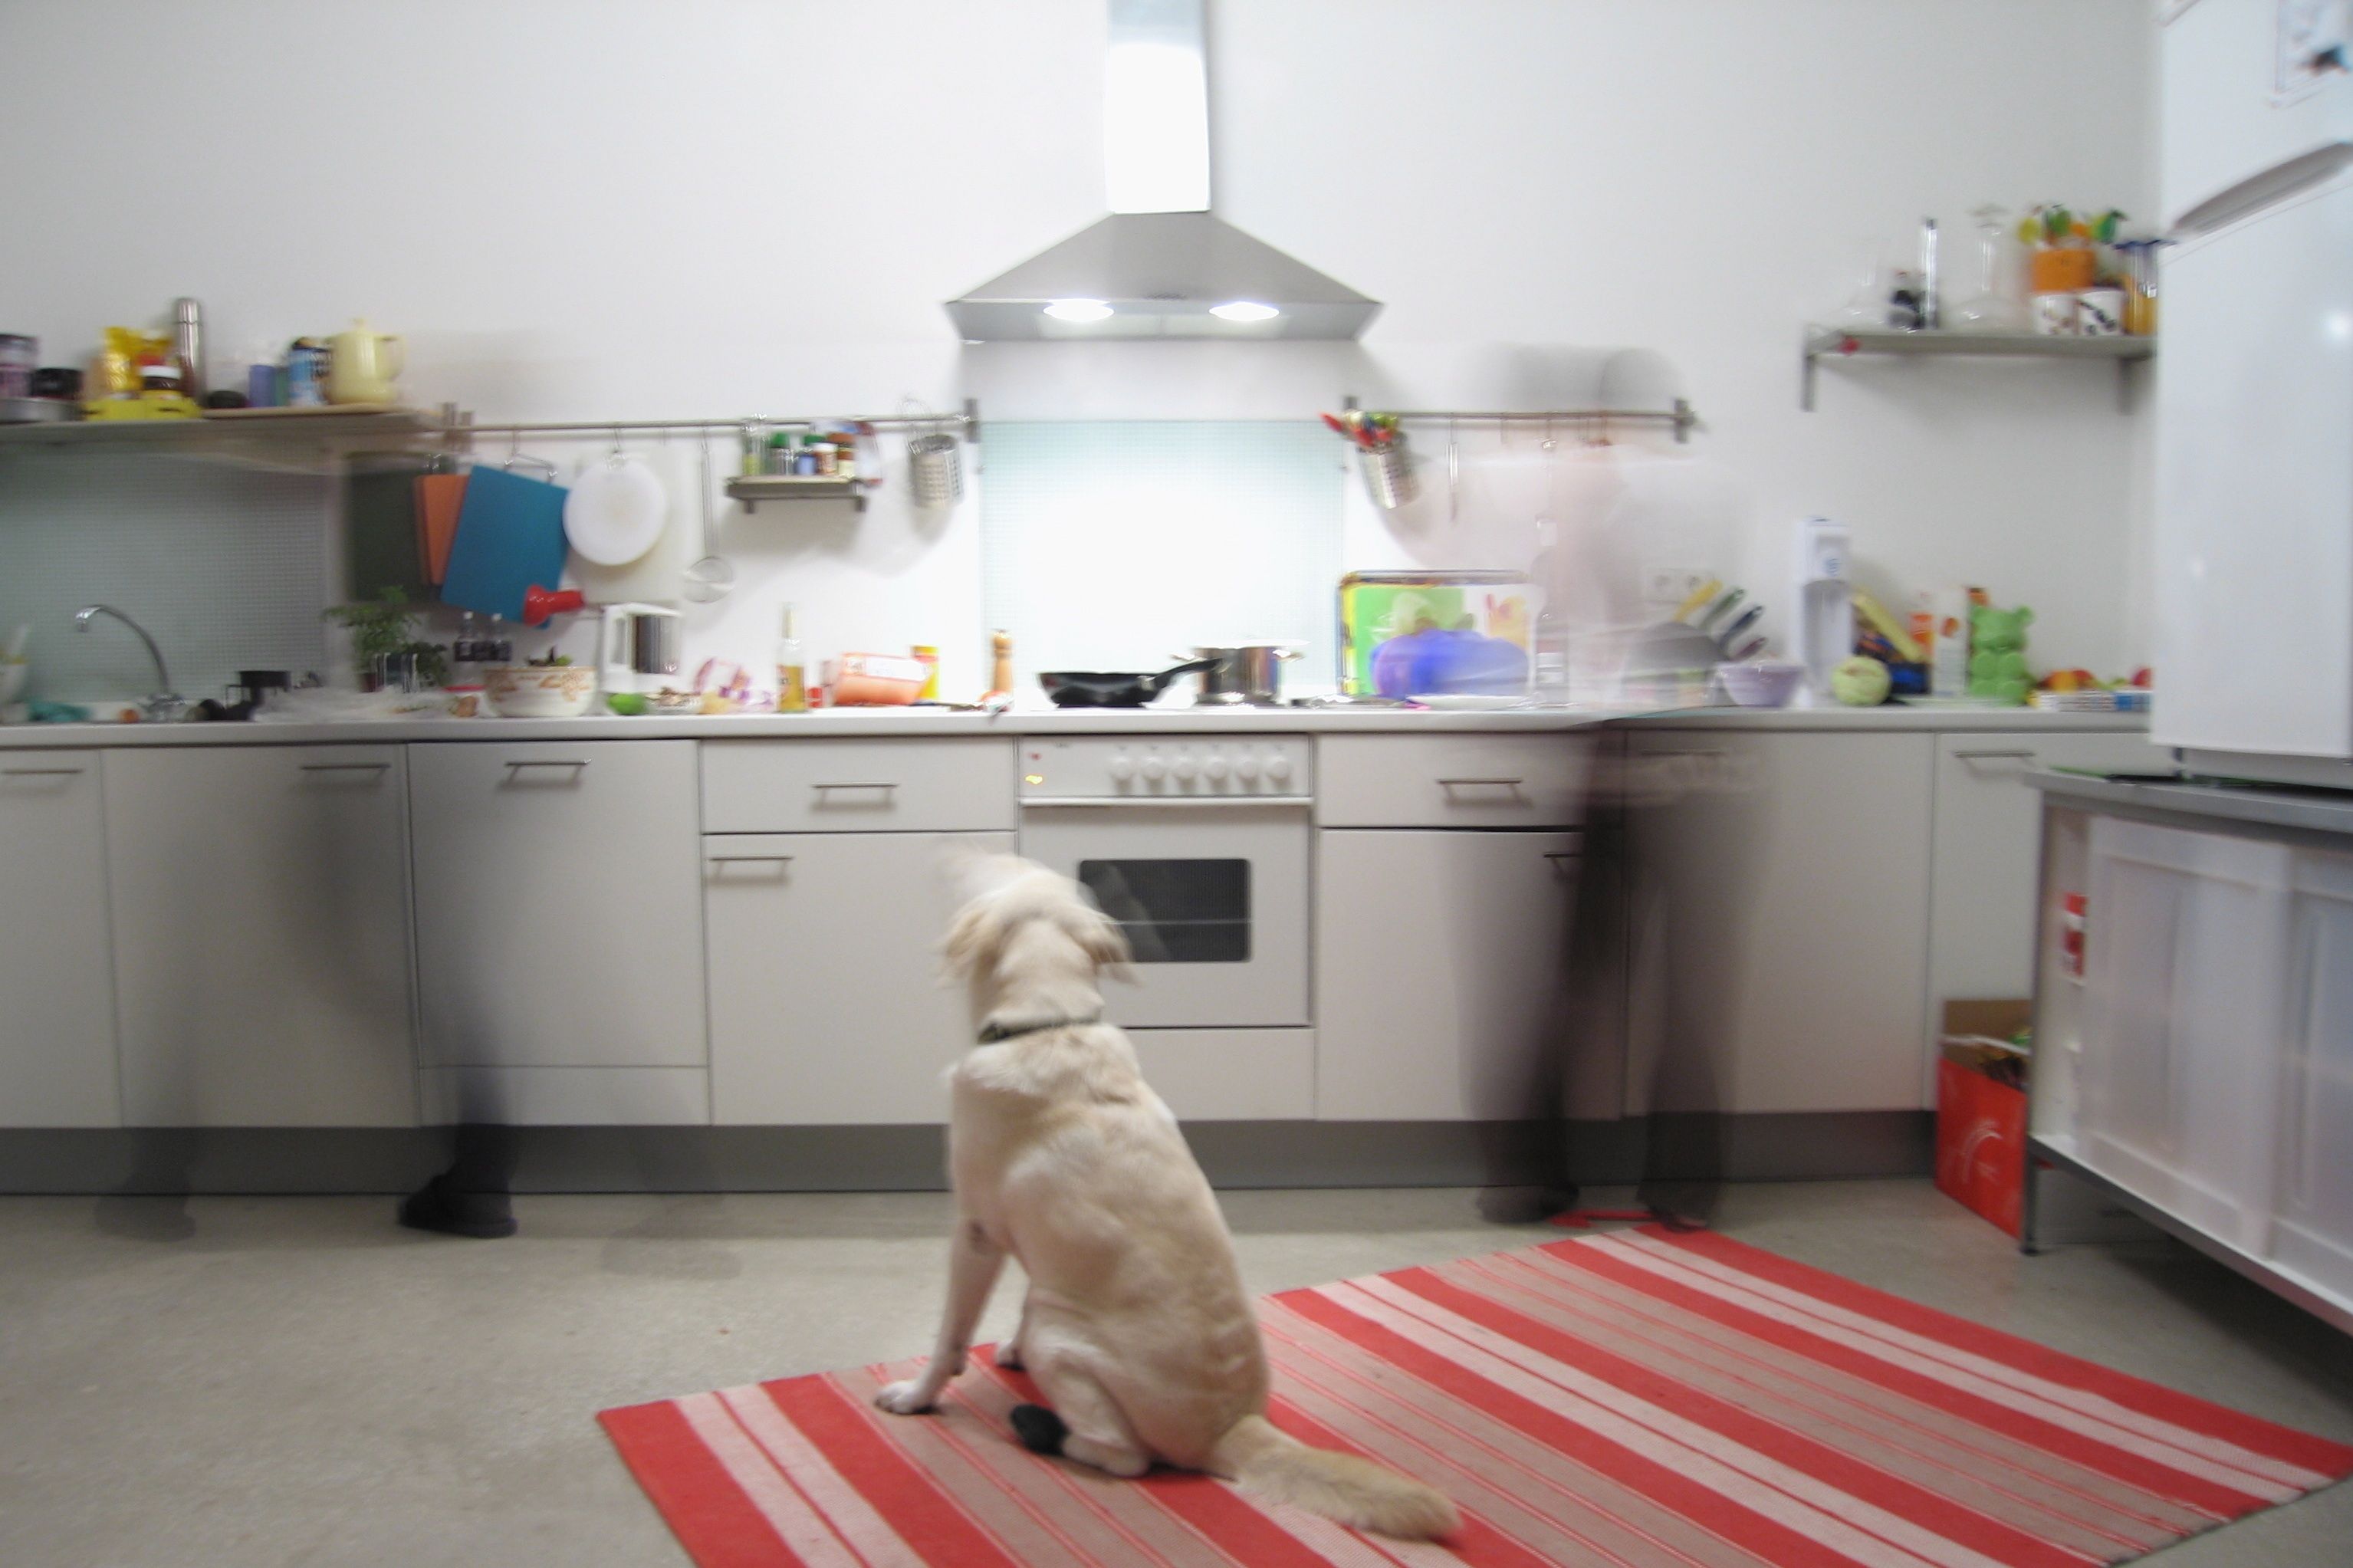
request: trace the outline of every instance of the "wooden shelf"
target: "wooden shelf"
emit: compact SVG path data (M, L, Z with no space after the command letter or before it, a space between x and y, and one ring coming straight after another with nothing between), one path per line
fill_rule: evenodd
M847 501L861 513L866 508L866 488L859 478L832 475L739 475L726 480L725 493L750 507L770 501Z
M1800 408L1814 410L1817 366L1824 358L1838 360L1858 355L1943 355L2105 361L2117 365L2119 408L2130 409L2130 366L2156 355L2157 339L2147 336L2066 336L2029 334L1853 329L1810 324L1803 329Z

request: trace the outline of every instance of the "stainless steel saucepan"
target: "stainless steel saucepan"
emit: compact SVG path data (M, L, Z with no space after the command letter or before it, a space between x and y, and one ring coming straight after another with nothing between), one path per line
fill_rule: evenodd
M1208 662L1199 677L1196 704L1213 705L1241 705L1273 706L1283 702L1280 692L1282 663L1302 657L1295 648L1282 644L1264 643L1219 647L1203 646L1193 650L1194 659Z

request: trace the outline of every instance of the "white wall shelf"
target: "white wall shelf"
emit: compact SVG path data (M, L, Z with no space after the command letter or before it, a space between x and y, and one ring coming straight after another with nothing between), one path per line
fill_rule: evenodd
M1857 355L1955 355L1982 357L2029 357L2112 362L2117 366L2119 411L2129 411L2131 405L2131 367L2156 355L2156 339L2148 336L2063 336L2041 334L1845 328L1810 324L1804 328L1801 349L1800 409L1814 411L1818 365L1824 359L1841 360Z

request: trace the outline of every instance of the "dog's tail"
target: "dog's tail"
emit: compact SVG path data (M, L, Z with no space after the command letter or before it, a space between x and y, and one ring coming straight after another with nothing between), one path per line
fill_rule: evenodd
M1217 1444L1206 1467L1211 1473L1235 1481L1248 1493L1265 1500L1289 1503L1349 1526L1408 1539L1428 1539L1452 1533L1461 1524L1454 1504L1437 1489L1357 1457L1303 1446L1256 1414L1238 1421Z

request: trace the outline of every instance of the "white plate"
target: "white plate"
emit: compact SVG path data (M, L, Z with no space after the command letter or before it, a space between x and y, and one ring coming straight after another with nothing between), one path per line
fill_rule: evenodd
M1524 695L1476 694L1415 694L1409 700L1436 709L1479 711L1515 708L1529 705L1529 699Z
M644 556L660 537L667 513L667 498L658 478L647 464L631 456L617 455L588 463L573 484L565 504L564 527L570 547L586 561L608 567L625 565Z

